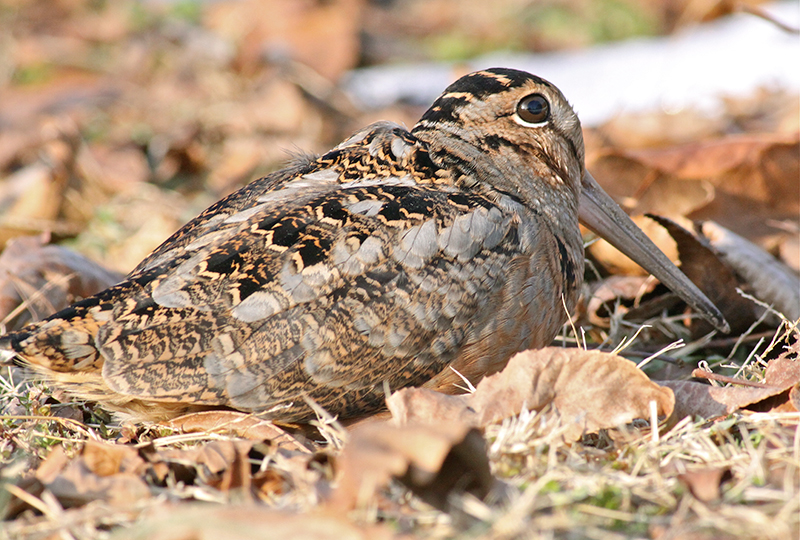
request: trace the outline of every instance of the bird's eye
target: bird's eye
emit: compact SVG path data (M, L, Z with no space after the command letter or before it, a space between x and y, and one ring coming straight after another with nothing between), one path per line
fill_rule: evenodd
M550 116L550 106L546 98L540 94L531 94L522 99L517 106L516 112L518 117L526 124L540 124L546 122Z

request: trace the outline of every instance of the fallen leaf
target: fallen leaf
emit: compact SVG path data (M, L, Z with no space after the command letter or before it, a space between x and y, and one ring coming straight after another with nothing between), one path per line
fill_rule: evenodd
M790 320L800 320L800 277L791 269L757 245L713 222L707 221L701 224L701 232L721 255L725 262L747 281L756 297L771 305Z
M63 470L70 461L61 445L57 445L52 448L45 459L36 470L35 475L36 479L45 484L53 481Z
M678 475L679 481L687 487L695 498L706 503L719 500L721 496L721 487L724 482L732 477L730 468L724 467L713 467L715 468L696 469L687 471Z
M657 149L635 150L604 150L589 160L588 166L604 188L634 213L654 213L673 218L684 216L693 220L707 220L714 221L760 245L766 237L790 235L771 224L784 219L797 225L800 205L800 135L795 133L730 136L700 142ZM706 185L713 187L711 191L697 186Z
M132 145L117 147L113 147L97 143L94 143L80 147L76 159L76 170L82 177L88 188L107 193L115 193L121 191L127 186L148 180L150 171L145 154L138 148ZM84 197L89 197L89 193L85 193Z
M4 245L11 239L20 235L40 232L56 221L63 201L63 195L67 180L66 175L49 165L37 162L21 169L8 176L0 185L0 209L2 213L0 220L0 245Z
M630 276L649 276L649 273L605 240L599 238L589 246L588 251L592 258L598 262L612 274ZM671 260L676 261L678 257L675 241L664 228L645 215L634 215L630 218L662 252Z
M151 497L150 489L142 478L145 468L145 464L132 447L102 443L94 441L86 441L84 448L79 456L71 460L67 459L61 446L54 447L49 456L36 472L36 476L52 493L63 507L80 506L96 500L102 500L113 506L127 506Z
M672 413L674 398L671 391L654 383L630 361L618 356L604 352L550 347L542 349L525 351L514 356L503 371L485 378L479 383L474 393L466 395L450 396L427 389L404 389L394 393L386 402L395 419L401 422L436 422L457 419L480 427L519 413L524 407L530 410L539 410L552 404L569 427L564 436L570 440L576 440L583 434L628 423L637 418L650 419L650 401L656 402L659 416L668 416Z
M799 384L794 385L790 391L789 396L789 402L794 410L794 412L800 412L800 382Z
M673 419L680 419L689 416L698 416L704 418L712 418L732 413L743 408L749 408L757 410L787 410L787 405L796 409L797 388L800 383L800 360L798 356L800 349L800 340L795 339L778 357L770 360L765 371L765 383L755 386L716 386L690 381L664 381L660 383L672 389L675 396L675 408Z
M209 4L204 11L204 25L237 44L239 49L237 60L238 68L247 73L251 72L266 58L279 61L292 60L308 65L321 75L335 82L345 70L353 68L358 61L359 45L359 23L364 4L363 0L338 0L324 3L292 2L269 0L239 0L231 2Z
M651 218L664 227L676 241L682 271L714 304L723 313L731 328L731 334L738 334L747 330L763 311L751 301L741 296L736 289L750 290L746 283L741 280L736 272L705 239L695 235L670 219L652 214ZM705 335L713 329L711 325L702 319L694 319L692 323L694 336Z
M253 445L251 441L229 440L225 439L213 441L190 448L181 449L145 447L142 452L147 462L153 466L162 482L167 470L187 484L204 484L225 492L239 487L245 496L249 495L251 475L248 454ZM162 465L166 465L166 470Z
M434 424L409 424L398 426L389 421L361 424L353 429L342 453L337 460L341 473L339 484L330 501L331 508L342 511L362 506L372 500L378 491L388 485L391 478L396 478L423 500L442 511L448 508L448 498L455 493L468 492L481 499L487 495L494 482L490 469L483 439L478 431L461 422L451 421Z
M642 215L648 213L656 213L671 216L685 216L710 203L715 198L715 187L703 177L681 177L668 169L660 168L651 163L637 151L612 148L602 151L594 156L588 166L606 190L632 215Z
M770 385L780 387L785 389L800 382L800 336L795 335L795 338L778 357L770 360L765 371L765 382Z
M122 445L106 444L91 440L87 440L81 453L81 457L88 469L98 476L111 476L120 473L141 473L144 469L144 463L134 448Z
M783 391L775 387L762 388L730 386L723 387L690 381L660 381L660 384L672 389L675 395L675 408L673 418L677 420L688 416L706 418L713 418L726 415L736 411L748 405L759 402L782 392Z
M266 441L289 450L305 453L311 453L310 449L305 446L285 431L271 422L263 420L252 414L237 411L215 410L209 410L181 416L170 421L168 426L186 433L216 433L233 435L253 441Z
M122 280L122 275L105 269L81 255L66 248L48 243L47 234L34 237L20 237L11 241L0 256L0 321L6 325L6 330L18 329L30 322L38 321L80 299L88 297Z
M655 279L643 276L611 276L605 279L592 283L586 304L586 311L588 319L591 324L607 328L610 326L610 317L615 313L611 310L616 308L618 304L636 305L642 296L653 291L657 283ZM628 311L624 306L620 306L624 310Z

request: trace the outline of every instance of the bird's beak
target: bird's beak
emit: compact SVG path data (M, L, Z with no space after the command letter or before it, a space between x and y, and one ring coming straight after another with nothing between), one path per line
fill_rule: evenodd
M638 227L598 184L587 170L583 179L581 195L579 203L579 218L581 223L603 238L653 275L680 297L720 331L726 333L730 331L729 325L719 310L669 259Z

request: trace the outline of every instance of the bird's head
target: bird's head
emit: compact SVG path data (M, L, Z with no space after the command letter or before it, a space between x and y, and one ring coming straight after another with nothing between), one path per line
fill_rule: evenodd
M479 188L511 196L531 208L542 210L557 207L562 213L575 215L584 169L584 145L579 119L559 89L546 80L522 71L504 68L494 68L465 75L448 87L422 117L413 130L415 135L426 142L435 158L461 173L455 180L458 185L467 188Z
M719 311L644 234L603 190L585 168L585 154L581 127L577 116L561 92L548 81L522 71L504 68L494 68L468 74L450 85L421 118L411 132L428 145L431 156L445 168L453 171L455 184L464 189L477 189L500 198L505 194L541 216L546 216L556 229L575 231L578 220L649 271L719 329L725 331L729 327Z

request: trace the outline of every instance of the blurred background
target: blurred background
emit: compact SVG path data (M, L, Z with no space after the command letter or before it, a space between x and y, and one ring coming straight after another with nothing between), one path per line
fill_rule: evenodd
M18 300L29 299L57 277L89 276L85 289L66 290L64 301L72 300L132 269L143 257L203 208L253 179L283 166L293 151L323 152L366 123L385 118L411 126L444 86L467 71L495 65L527 69L556 83L573 102L584 124L589 169L632 214L658 213L693 229L692 221L712 221L746 238L786 269L790 288L799 266L798 238L800 206L799 128L800 52L798 3L715 0L231 0L220 1L156 0L3 0L0 4L0 245L34 234L0 259L0 311L5 325L21 313ZM637 269L598 243L590 248L598 276L639 273ZM70 248L109 269L108 275L90 265L40 251L51 243ZM642 223L676 259L678 248L661 227L643 218ZM61 301L50 299L36 319ZM789 297L787 314L799 300L789 293ZM737 268L739 285L750 283ZM629 295L641 295L643 281Z

